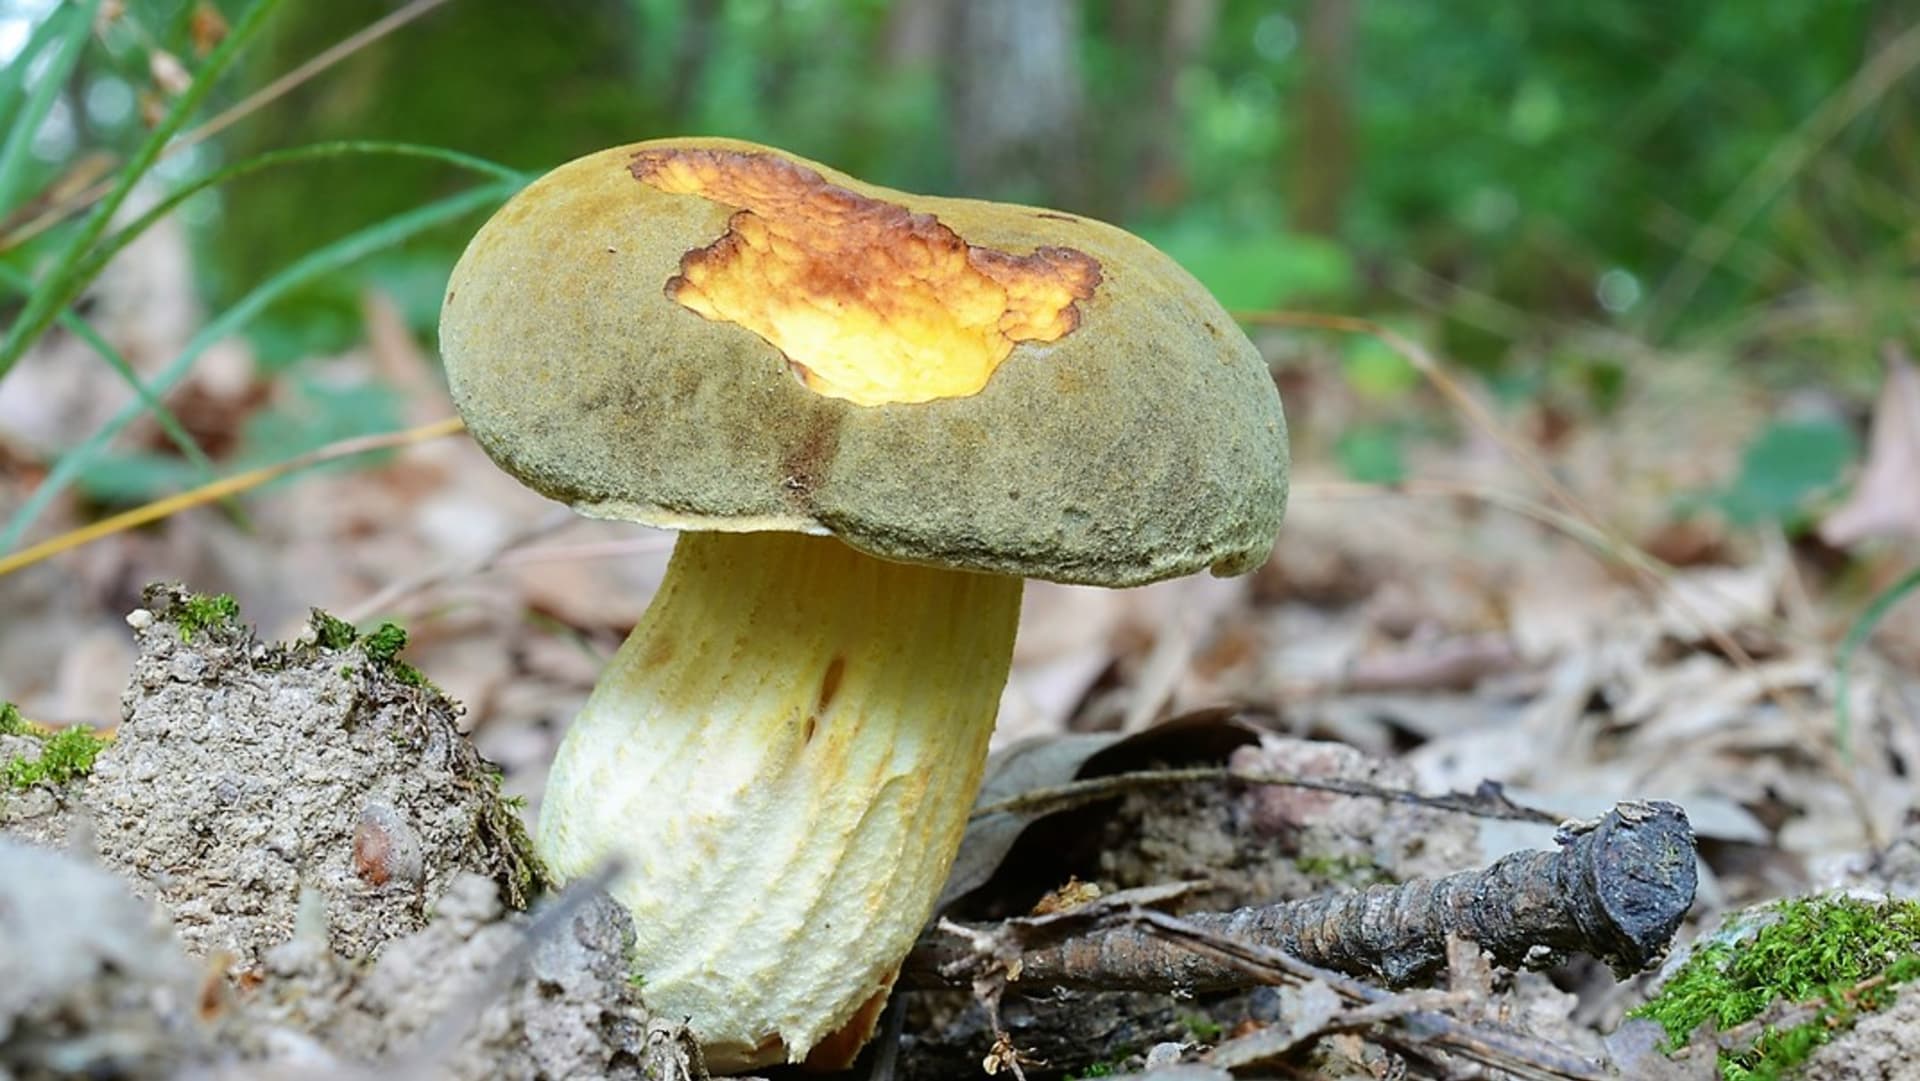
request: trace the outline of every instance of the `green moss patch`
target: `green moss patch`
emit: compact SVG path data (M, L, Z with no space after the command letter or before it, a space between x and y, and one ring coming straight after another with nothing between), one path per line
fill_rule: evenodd
M310 623L317 643L322 648L333 650L342 650L350 647L359 637L353 625L318 608L311 609Z
M385 671L402 685L438 691L419 669L397 658L408 642L408 633L401 625L391 622L384 622L362 637L353 625L316 607L311 613L310 622L316 644L321 648L335 651L347 649L359 642L369 662ZM353 670L350 666L343 666L340 671L343 677L351 677Z
M408 634L404 628L392 622L386 622L364 637L363 645L368 659L375 664L388 666L391 673L396 680L409 686L431 688L431 684L417 668L397 658L408 642Z
M33 760L16 754L0 766L0 789L23 790L37 784L64 784L91 773L97 755L108 743L85 727L70 727L42 738L39 756ZM18 722L23 733L31 734L23 722ZM9 706L13 718L17 721L18 711ZM0 724L4 724L8 718L0 712Z
M1223 1033L1223 1025L1204 1014L1195 1013L1182 1016L1181 1022L1197 1042L1208 1044L1218 1043Z
M0 702L0 736L25 735L31 734L31 730L17 707L12 702Z
M236 600L231 594L194 594L185 597L169 616L179 629L182 641L191 641L195 634L208 631L216 631L233 626L239 620L240 610Z
M1711 1021L1721 1032L1753 1020L1775 1004L1821 1003L1811 1020L1784 1030L1769 1025L1748 1051L1720 1054L1720 1074L1729 1081L1758 1081L1780 1077L1853 1022L1859 1013L1885 1007L1895 985L1920 976L1920 903L1833 898L1782 901L1761 913L1764 922L1748 934L1734 933L1701 945L1653 999L1631 1013L1662 1024L1672 1047L1683 1046L1697 1027ZM1880 982L1863 990L1859 986L1875 979Z

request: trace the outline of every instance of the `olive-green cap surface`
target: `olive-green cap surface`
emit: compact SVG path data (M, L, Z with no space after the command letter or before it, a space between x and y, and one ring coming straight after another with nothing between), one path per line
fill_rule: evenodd
M559 167L515 196L476 235L451 276L440 337L454 398L475 439L524 483L587 514L683 529L824 531L878 557L1085 584L1129 586L1201 570L1240 574L1265 560L1285 509L1289 453L1280 401L1263 359L1209 293L1167 257L1124 231L1087 219L1033 208L896 193L766 147L719 139L674 139L605 150Z

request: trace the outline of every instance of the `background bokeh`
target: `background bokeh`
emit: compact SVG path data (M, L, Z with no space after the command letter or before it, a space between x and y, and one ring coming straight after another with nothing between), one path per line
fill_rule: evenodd
M1887 0L1660 5L1621 0L1561 6L1511 0L1461 6L1389 0L461 0L441 4L159 168L161 180L183 180L270 150L331 138L429 143L535 171L601 146L678 133L719 133L776 144L876 181L912 190L1034 201L1116 221L1162 244L1235 309L1304 305L1367 312L1412 332L1508 397L1606 411L1651 349L1784 384L1814 378L1859 398L1875 385L1879 342L1912 336L1919 41L1909 6ZM196 294L216 310L311 250L471 183L471 175L434 162L349 156L261 171L185 204ZM33 142L23 193L125 157L244 4L234 0L112 0ZM264 364L288 368L363 340L360 297L370 282L397 301L408 327L429 340L447 268L482 211L307 283L248 323L245 334ZM208 111L239 100L383 17L424 5L345 0L284 5L213 92ZM1348 377L1376 400L1344 429L1343 464L1367 480L1400 476L1407 452L1432 426L1392 405L1418 381L1387 349L1359 340L1340 347ZM89 483L110 501L147 496L176 475L160 460L91 467ZM318 434L387 427L396 411L372 393L314 407L348 414ZM52 3L0 3L0 58L19 53ZM0 256L25 271L37 251L29 241Z

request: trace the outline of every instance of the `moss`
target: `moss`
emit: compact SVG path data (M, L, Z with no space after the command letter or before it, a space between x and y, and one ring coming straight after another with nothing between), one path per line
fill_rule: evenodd
M183 641L190 641L196 633L217 630L231 626L238 620L240 612L238 603L231 594L193 594L184 598L171 614Z
M1181 1022L1197 1042L1212 1044L1219 1040L1223 1032L1222 1026L1216 1021L1202 1014L1190 1014L1182 1017Z
M0 736L29 735L31 730L18 708L12 702L0 702Z
M1812 1020L1784 1031L1769 1027L1745 1053L1720 1055L1721 1075L1729 1081L1757 1081L1779 1077L1851 1024L1859 1012L1883 1007L1892 995L1872 992L1849 1002L1845 993L1867 979L1882 977L1882 990L1920 975L1920 902L1874 902L1842 897L1785 901L1762 911L1763 925L1744 924L1701 946L1651 1000L1631 1013L1663 1025L1671 1046L1682 1046L1697 1027L1710 1021L1721 1031L1752 1020L1777 1003L1825 1002Z
M391 622L385 622L361 639L368 660L375 665L384 667L395 680L404 685L440 693L439 688L417 668L397 658L408 643L408 633L402 626Z
M1390 877L1376 864L1370 860L1356 856L1310 856L1295 857L1294 865L1301 873L1313 878L1344 885L1361 886L1387 881Z
M487 849L500 854L493 876L502 893L503 900L514 909L525 910L552 880L548 871L539 859L519 812L525 805L524 800L502 796L503 775L497 768L487 767L483 775L488 786L490 798L485 801L476 826Z
M190 640L194 634L230 625L239 618L239 605L231 594L194 594L185 598L174 614L174 620L179 628L183 640Z
M61 730L42 739L39 757L30 761L23 756L15 756L0 766L0 787L22 790L37 784L64 784L90 774L99 751L108 743L87 728L75 726Z
M366 636L364 642L364 649L369 660L376 664L391 663L405 647L408 641L408 635L405 629L399 625L391 622L383 622L377 629Z
M486 814L483 827L493 834L503 857L495 877L503 892L504 899L513 909L526 910L552 879L538 857L524 823L515 810L501 802Z
M322 648L332 650L343 650L350 647L359 637L353 625L315 607L311 611L310 624L314 633L316 643Z

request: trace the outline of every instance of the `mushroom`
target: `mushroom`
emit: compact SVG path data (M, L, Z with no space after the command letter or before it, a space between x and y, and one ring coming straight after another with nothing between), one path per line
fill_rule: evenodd
M542 804L537 845L563 881L617 854L629 871L613 889L636 923L635 975L657 1014L689 1018L713 1069L731 1072L789 1060L829 1068L847 1064L870 1035L897 972L943 885L978 787L1014 640L1024 577L1121 588L1199 571L1241 574L1265 561L1285 507L1288 459L1281 404L1264 360L1202 286L1149 244L1100 222L1050 210L892 192L770 147L691 137L612 148L561 166L515 196L472 238L446 290L440 337L453 396L474 437L505 471L584 514L683 531L655 599L611 663L561 745Z

